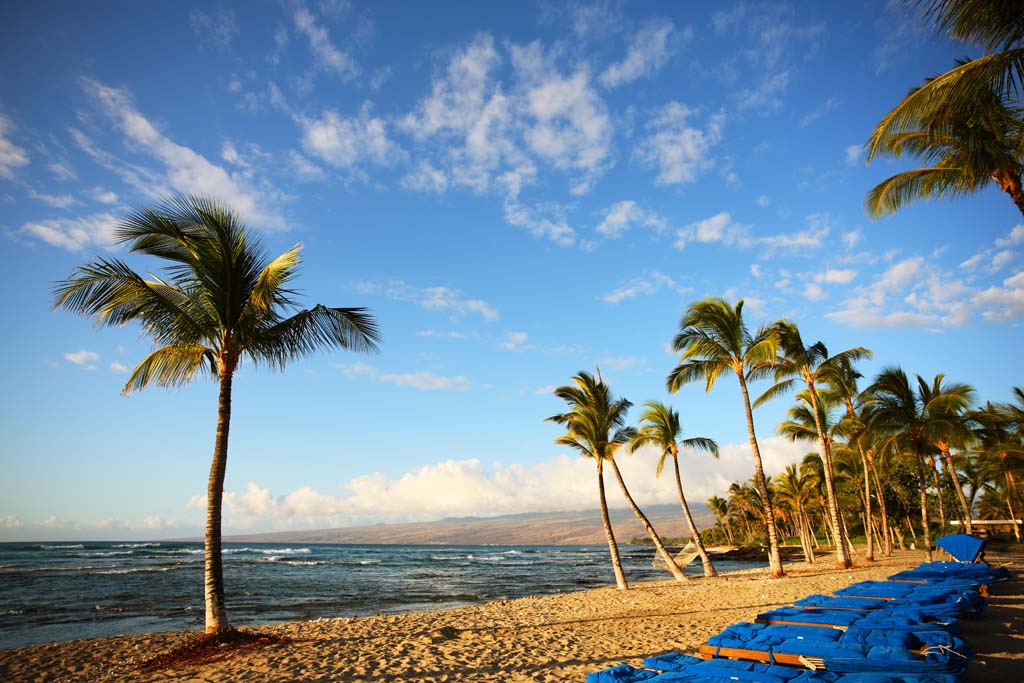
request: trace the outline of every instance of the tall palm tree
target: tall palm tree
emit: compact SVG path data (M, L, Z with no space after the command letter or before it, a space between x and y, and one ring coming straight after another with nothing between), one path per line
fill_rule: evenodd
M822 423L822 408L817 386L827 375L831 367L840 363L849 363L871 356L871 351L861 347L854 347L829 356L827 347L820 341L810 345L805 344L797 326L790 321L780 320L773 327L779 341L779 355L774 368L775 384L754 402L755 407L791 389L799 380L804 384L812 419L815 424L824 467L824 479L826 487L828 511L836 540L836 561L839 569L851 568L852 563L846 544L838 541L843 538L840 513L835 489L830 440Z
M682 485L678 459L679 446L706 451L718 458L718 446L714 440L703 437L696 437L680 440L682 430L679 415L672 407L656 401L651 401L644 404L646 410L640 417L641 427L635 431L629 445L629 451L634 452L645 445L653 445L662 451L657 464L656 476L660 476L667 458L672 457L676 486L683 512L692 538L702 562L705 577L718 576L700 537L685 497Z
M122 391L127 394L151 385L180 387L201 376L220 382L216 434L208 485L205 539L205 632L219 633L230 629L225 603L221 550L221 508L228 450L233 375L242 360L281 370L290 362L327 347L371 353L380 339L375 321L365 308L330 308L320 305L300 311L292 287L300 261L301 243L270 260L259 241L245 228L242 218L228 206L212 198L189 196L169 199L155 207L132 212L116 227L115 239L137 253L164 259L166 278L140 276L121 260L101 258L77 269L55 287L55 306L92 318L100 326L118 326L137 322L157 348L136 366Z
M1021 513L1021 494L1017 478L1024 472L1024 445L1019 434L1012 429L1015 415L1004 406L987 403L983 409L973 412L970 417L975 426L976 444L974 450L985 478L989 481L997 481L1001 478L1005 483L1005 487L1000 484L1002 500L1010 514L1016 539L1020 541L1022 537L1020 526L1017 520Z
M881 512L883 551L887 556L891 556L891 545L889 537L888 521L884 491L875 466L869 431L861 413L863 409L863 397L858 391L858 381L862 376L855 368L849 359L844 359L830 365L821 377L828 388L828 393L842 401L846 409L846 415L841 428L849 443L855 445L861 457L864 470L865 486L864 496L865 514L869 527L872 523L871 481L874 482ZM874 562L874 546L873 537L870 527L866 534L866 562ZM860 410L854 405L859 404Z
M727 500L718 496L712 496L707 503L710 510L715 514L717 522L722 529L726 537L727 541L731 544L734 542L733 535L729 518L729 509Z
M618 588L624 590L628 588L622 569L617 547L608 515L603 476L604 463L609 464L629 505L648 533L669 570L678 581L689 580L676 563L647 518L638 507L628 491L614 458L618 450L632 438L633 430L624 426L627 412L633 404L624 398L614 398L608 385L600 376L581 371L572 378L573 384L556 388L554 394L567 403L570 411L549 417L547 421L566 426L566 433L555 440L556 444L567 446L596 461L598 475L599 495L602 518L610 550Z
M680 331L673 340L673 349L681 353L680 362L667 376L667 389L675 394L681 386L697 380L705 380L705 391L710 391L720 374L730 370L734 372L740 385L755 469L754 479L762 500L769 547L769 566L772 579L784 577L779 546L778 533L772 511L770 495L756 436L747 382L768 376L773 368L776 357L778 340L773 330L762 326L752 336L743 319L743 299L732 306L720 298L711 298L691 304L679 323Z
M932 560L931 539L928 517L927 492L929 482L925 472L925 457L940 440L953 438L956 428L949 416L966 408L973 397L973 390L965 385L943 385L941 374L931 385L917 375L917 392L913 389L905 372L900 367L886 367L879 375L870 388L869 411L869 424L881 437L880 450L890 455L909 454L914 458L917 470L921 519L928 562Z

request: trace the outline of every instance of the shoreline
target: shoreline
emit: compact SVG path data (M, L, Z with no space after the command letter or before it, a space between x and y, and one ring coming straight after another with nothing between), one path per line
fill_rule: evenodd
M612 586L538 597L534 596L437 611L361 617L339 617L247 628L251 632L287 636L297 642L238 652L223 661L144 672L136 671L138 664L181 644L196 632L170 632L63 642L0 650L0 681L208 681L219 683L236 680L425 681L583 681L586 674L622 662L636 665L646 656L674 649L689 652L731 623L752 620L758 612L816 593L828 593L856 581L881 578L924 561L921 551L897 551L892 557L841 571L833 569L829 557L823 557L814 565L789 564L787 578L772 581L763 567L728 572L715 579L696 578L686 583L664 580L635 583L629 591L618 591ZM1024 610L1006 623L1012 640L1000 642L1015 665L1024 654L1024 634L1018 634ZM964 681L985 681L970 674L986 667L973 665ZM997 601L1001 590L992 592Z

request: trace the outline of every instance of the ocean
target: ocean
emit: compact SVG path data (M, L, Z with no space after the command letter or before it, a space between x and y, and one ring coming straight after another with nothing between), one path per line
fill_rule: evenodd
M615 585L607 546L427 546L225 543L225 578L229 615L234 625L241 626L327 617L344 617L441 609L498 600ZM45 642L172 630L201 629L203 620L203 544L170 542L134 543L0 543L0 649ZM666 571L652 567L653 547L621 546L620 551L628 581L670 579ZM721 572L758 565L724 561L715 564ZM699 576L702 567L695 561L686 572Z

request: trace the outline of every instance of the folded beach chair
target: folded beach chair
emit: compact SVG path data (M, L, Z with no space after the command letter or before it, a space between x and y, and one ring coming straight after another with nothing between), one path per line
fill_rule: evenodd
M939 628L905 629L877 628L850 628L844 631L815 627L740 623L729 627L698 648L703 658L720 657L841 672L883 671L898 671L902 673L963 673L970 652L962 640Z
M853 627L868 628L940 628L954 634L959 634L959 624L957 619L949 617L941 618L922 610L895 605L889 601L886 608L873 610L784 607L758 614L754 622L765 624L781 624L831 628L843 630Z

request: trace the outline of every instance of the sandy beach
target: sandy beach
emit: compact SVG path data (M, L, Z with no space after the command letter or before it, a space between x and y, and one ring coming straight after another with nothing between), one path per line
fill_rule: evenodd
M907 551L873 564L842 572L830 570L827 557L814 567L790 566L789 578L769 581L763 571L738 572L710 580L696 579L684 585L670 580L642 583L623 593L611 587L544 597L531 597L451 610L359 618L328 619L261 627L258 632L287 636L297 642L235 652L221 661L149 671L139 670L139 664L185 641L187 633L166 633L66 642L0 651L1 681L215 681L583 681L587 673L622 662L638 665L644 656L669 650L691 651L730 623L752 619L757 612L815 593L828 593L856 581L882 578L900 569L918 565L924 555ZM1017 680L1024 669L1024 583L1018 579L997 585L984 618L964 623L966 638L980 652L964 680L968 683Z

